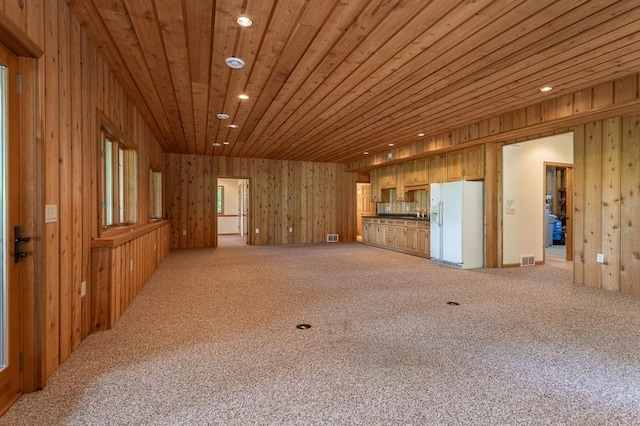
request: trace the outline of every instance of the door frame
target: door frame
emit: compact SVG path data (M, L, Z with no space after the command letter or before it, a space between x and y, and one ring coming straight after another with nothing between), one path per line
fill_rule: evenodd
M13 269L13 277L16 295L13 300L18 310L14 319L18 331L13 344L17 346L18 358L9 361L18 364L20 378L17 393L0 405L0 415L6 411L21 394L41 389L44 383L41 363L43 350L40 336L41 324L41 283L38 267L41 263L41 248L37 235L40 235L38 222L41 217L40 211L41 178L39 148L36 140L38 117L36 82L38 78L38 67L37 60L31 58L19 57L5 45L0 44L0 53L9 70L7 78L8 93L7 106L9 117L7 129L8 153L8 171L9 189L6 196L10 203L11 212L7 220L7 240L8 269ZM18 225L22 226L22 236L30 238L29 242L23 243L20 249L28 255L18 263L14 263L14 228ZM19 78L23 84L19 88Z
M248 192L248 199L246 205L247 215L247 219L245 231L245 235L242 237L246 245L252 245L254 241L253 240L254 234L248 231L251 229L251 195L252 191L251 186L251 179L247 177L227 176L216 176L215 179L214 186L216 189L216 195L220 179L227 179L241 181L246 181ZM215 236L215 247L219 246L218 242L219 236L217 208L214 207ZM243 220L243 216L239 216L239 220ZM213 201L217 203L217 199L215 197Z
M547 184L547 167L563 168L567 170L566 183L566 203L565 207L566 211L566 225L565 246L566 252L565 261L574 261L573 242L573 185L573 164L552 162L543 162L543 197L546 196ZM543 236L543 262L546 262L546 232L547 220L545 208L543 202L543 232L545 233Z
M40 134L42 119L40 104L40 92L38 85L43 70L38 60L44 52L24 33L17 27L8 29L2 26L0 33L0 50L14 58L10 62L10 74L8 78L10 122L8 135L14 148L13 156L15 163L19 165L11 178L18 181L15 207L18 211L17 221L23 228L23 236L30 238L30 242L23 245L22 250L28 254L18 265L19 295L19 323L22 372L20 394L32 392L43 389L45 382L43 364L45 351L43 335L44 291L42 284L42 246L41 242L43 213L42 192L42 177L41 138ZM13 223L9 223L7 235L11 241L14 237ZM0 416L11 406L0 407ZM9 255L13 255L13 243ZM21 83L18 88L18 77Z

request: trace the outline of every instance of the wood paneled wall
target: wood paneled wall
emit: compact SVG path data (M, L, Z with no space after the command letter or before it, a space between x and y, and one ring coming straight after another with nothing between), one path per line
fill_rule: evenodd
M92 252L92 264L91 323L92 331L106 330L111 328L136 296L171 249L170 230L170 223L166 221L139 227L133 236L125 235L118 239L98 239L94 240Z
M149 164L164 168L164 152L146 124L75 18L64 0L22 1L0 0L0 11L45 52L41 58L21 58L21 73L23 77L23 91L21 102L22 169L27 171L22 182L28 193L22 202L25 232L33 238L32 251L36 259L25 273L31 278L23 306L40 325L40 334L25 342L25 390L29 391L43 385L45 381L91 331L90 311L91 255L91 242L98 234L97 164L99 156L100 126L99 116L103 116L121 131L138 150L138 216L140 224L148 221ZM58 221L44 224L44 204L57 206ZM87 295L81 298L81 282L87 283Z
M396 148L394 152L394 161L463 148L468 145L485 143L487 155L486 166L485 221L486 225L487 265L501 265L500 222L502 208L501 191L501 156L498 151L502 145L573 131L574 135L574 281L579 284L632 294L640 294L640 227L637 222L640 200L640 74L635 74L565 95L553 97L547 101L427 138L420 142ZM361 171L389 163L382 154L350 163L348 170ZM596 253L603 253L606 261L602 264L596 262Z
M640 111L640 93L637 89L640 74L634 74L613 81L586 88L577 92L555 96L550 93L549 100L512 111L468 125L453 129L447 132L427 136L420 141L391 149L393 156L393 161L388 160L386 151L365 157L357 161L349 163L348 171L365 171L391 163L398 163L410 158L422 157L439 152L455 150L471 145L518 140L527 140L540 135L547 135L565 131L571 126L605 118L611 118Z
M216 237L215 190L217 177L250 179L249 226L250 243L258 245L265 244L310 243L326 241L326 233L339 233L341 241L354 241L356 237L356 186L357 174L346 172L343 164L318 163L168 154L166 164L167 176L165 183L168 216L172 221L172 244L174 248L211 247L217 245ZM252 232L258 227L259 233Z
M574 174L574 266L575 282L589 286L640 295L640 186L640 114L593 122L575 127ZM597 253L603 253L605 260L603 264L595 262Z

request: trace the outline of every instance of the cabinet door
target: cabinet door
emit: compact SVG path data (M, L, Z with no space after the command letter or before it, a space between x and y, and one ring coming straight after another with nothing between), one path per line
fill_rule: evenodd
M464 179L465 155L464 150L459 150L447 154L446 163L446 175L447 181L456 181Z
M395 238L394 247L401 250L404 250L406 238L406 227L398 226L400 227L396 227L396 234Z
M418 243L417 249L418 253L423 254L430 257L430 239L429 228L421 228L418 230L417 245Z
M414 170L415 178L415 183L418 185L425 185L429 183L429 173L428 162L426 158L423 158L415 160Z
M366 220L365 218L363 225L363 242L371 243L375 243L376 241L376 230L377 224L374 223L370 220Z
M446 157L443 155L437 155L428 158L429 179L429 183L438 183L446 181L446 172L445 168L446 164Z
M418 252L418 229L414 227L405 228L406 236L405 246L405 250L409 252Z
M377 227L376 243L380 245L382 245L386 246L387 244L387 225L383 224L379 224Z
M469 180L480 179L484 178L484 154L483 144L478 146L469 148L464 151L464 172L465 178Z
M406 161L404 164L404 182L405 186L411 186L415 184L415 160L410 160L412 161Z
M395 165L390 165L379 169L379 174L380 172L379 178L380 188L396 188L396 165Z

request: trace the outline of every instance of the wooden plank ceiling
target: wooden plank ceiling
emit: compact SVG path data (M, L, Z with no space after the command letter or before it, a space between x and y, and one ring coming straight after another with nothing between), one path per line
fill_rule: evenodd
M241 157L333 162L347 162L388 149L389 142L397 146L417 141L421 132L428 136L573 91L640 71L640 4L637 0L617 1L593 0L311 0L66 0L168 152ZM241 69L232 69L224 64L227 57L239 57L247 64ZM255 24L247 29L236 25L236 18L242 14L251 17ZM538 89L549 84L555 89L545 95ZM219 112L231 116L227 121L216 118ZM237 98L241 93L251 96L247 101Z

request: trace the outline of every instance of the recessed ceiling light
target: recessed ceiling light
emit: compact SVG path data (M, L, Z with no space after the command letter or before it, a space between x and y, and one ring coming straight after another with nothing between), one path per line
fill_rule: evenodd
M221 145L220 143L216 142L215 141L212 145L214 146L212 147L220 147Z
M247 16L243 15L236 17L236 23L241 26L244 27L249 27L253 25L253 23L252 19Z
M225 61L226 65L234 69L240 69L244 67L245 66L245 62L241 59L236 57L229 57L225 59Z
M242 100L246 100L250 99L249 95L245 94L241 94L237 97Z
M234 129L239 127L240 126L236 124L232 124L227 126L230 128L233 128Z
M539 89L541 93L542 92L548 92L552 90L554 88L551 86L544 86Z
M393 143L389 143L388 146L391 147L395 145Z
M424 137L426 135L423 133L418 133L419 138L420 137Z
M225 141L224 143L223 141L223 145L229 145L229 142Z
M366 151L362 154L367 155L370 153Z
M222 113L218 113L217 116L217 118L221 120L225 120L229 119L229 115L227 114Z

